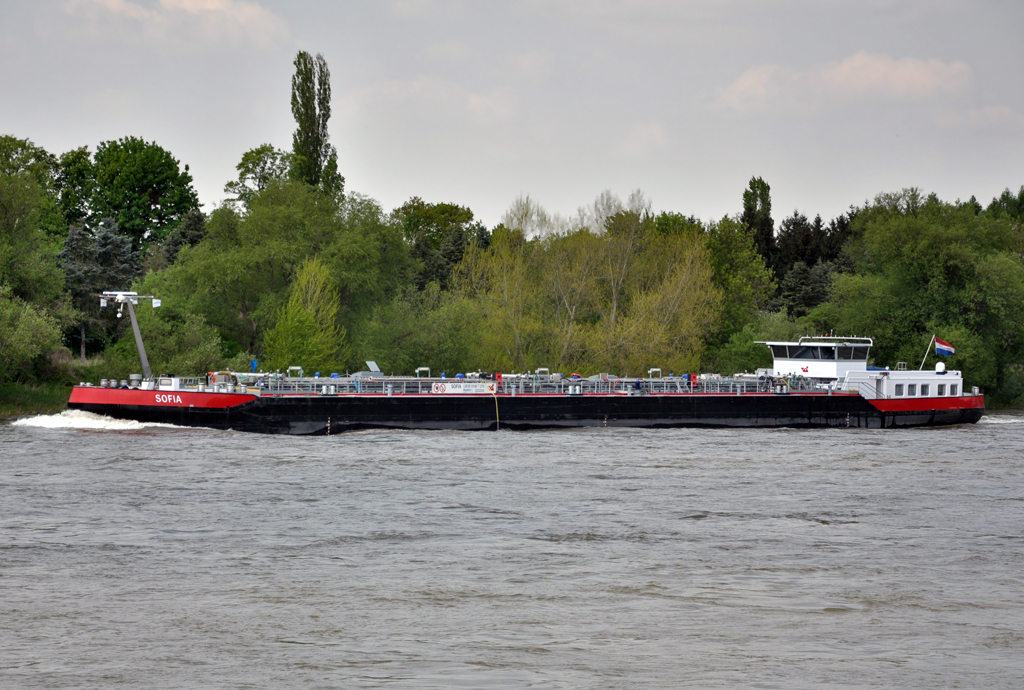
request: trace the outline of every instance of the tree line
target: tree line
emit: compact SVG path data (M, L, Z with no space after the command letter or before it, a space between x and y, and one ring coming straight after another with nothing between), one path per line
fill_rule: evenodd
M751 371L772 361L767 349L755 341L829 332L876 336L876 362L919 361L933 332L957 346L950 364L1001 404L1024 405L1024 194L1007 191L984 207L976 200L947 202L913 189L879 195L828 222L796 211L775 224L768 182L755 176L738 197L738 213L708 222L674 211L655 211L639 190L624 201L606 192L571 218L554 217L528 196L514 201L497 226L487 228L466 205L413 198L388 212L371 198L347 190L327 128L330 115L329 69L321 56L298 53L290 101L297 126L290 150L263 143L244 153L224 189L232 198L208 213L201 212L188 167L156 143L132 136L54 155L22 138L0 136L0 379L24 381L69 380L89 372L122 379L139 368L131 333L98 300L103 289L132 289L162 298L162 308L138 310L154 370L185 375L225 368L275 370L297 365L323 374L356 370L369 358L394 374L429 365L435 372L526 371L543 365L565 372L641 375L654 366L673 373Z

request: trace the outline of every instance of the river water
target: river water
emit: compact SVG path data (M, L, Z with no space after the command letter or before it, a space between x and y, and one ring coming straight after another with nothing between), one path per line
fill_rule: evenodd
M989 414L978 425L924 430L585 430L530 432L363 432L327 438L274 437L116 422L78 412L0 424L0 687L182 687L609 688L752 687L1020 688L1024 682L1024 415Z

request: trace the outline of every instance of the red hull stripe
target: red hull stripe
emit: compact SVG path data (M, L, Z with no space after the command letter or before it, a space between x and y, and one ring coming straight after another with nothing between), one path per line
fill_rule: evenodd
M205 393L178 391L165 391L130 389L111 389L95 387L74 387L68 403L122 405L168 407L227 408L237 406L256 399L256 396L245 394Z
M203 393L180 391L161 391L130 389L111 389L95 387L74 387L68 403L169 407L189 407L221 409L237 406L255 400L257 396L246 394ZM984 396L958 396L949 397L873 399L867 401L882 412L924 412L928 411L984 408ZM727 397L732 394L681 394L680 397ZM476 396L432 396L428 394L422 397L480 397ZM385 395L364 395L354 397L381 397ZM836 393L840 395L853 397L858 395ZM772 393L764 393L763 397L772 397ZM759 394L747 394L743 397L759 396ZM793 394L815 396L825 394ZM564 397L556 394L543 397ZM500 398L510 397L499 393ZM608 397L621 397L614 394ZM535 394L529 397L541 397Z
M867 401L883 412L909 412L920 411L968 409L984 408L984 396L958 396L952 397L908 398L872 399Z

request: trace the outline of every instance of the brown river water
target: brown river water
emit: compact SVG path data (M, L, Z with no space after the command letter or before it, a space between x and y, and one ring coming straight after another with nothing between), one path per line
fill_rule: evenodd
M1024 686L1024 414L989 414L978 425L920 430L660 430L592 429L534 432L362 432L327 438L275 437L117 422L79 412L0 423L0 688L212 687L222 688L820 688L1018 688Z

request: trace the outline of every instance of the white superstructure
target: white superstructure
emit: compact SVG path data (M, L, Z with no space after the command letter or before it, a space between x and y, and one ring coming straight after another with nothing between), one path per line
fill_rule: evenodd
M961 371L946 371L944 363L936 364L935 370L907 370L905 363L898 364L896 369L868 367L867 362L873 342L872 338L826 336L822 337L801 337L798 342L758 341L772 349L774 361L771 375L778 377L800 377L818 380L821 386L831 389L858 393L867 399L884 399L954 397L968 394L963 387Z
M774 360L772 376L800 376L819 379L843 379L851 372L865 372L870 349L873 344L872 338L848 337L801 337L798 342L758 341L772 349Z
M875 370L860 372L851 372L842 380L836 382L836 388L843 391L857 392L867 399L885 399L953 397L969 394L964 390L962 375L958 370L946 371L942 362L936 364L935 370Z

